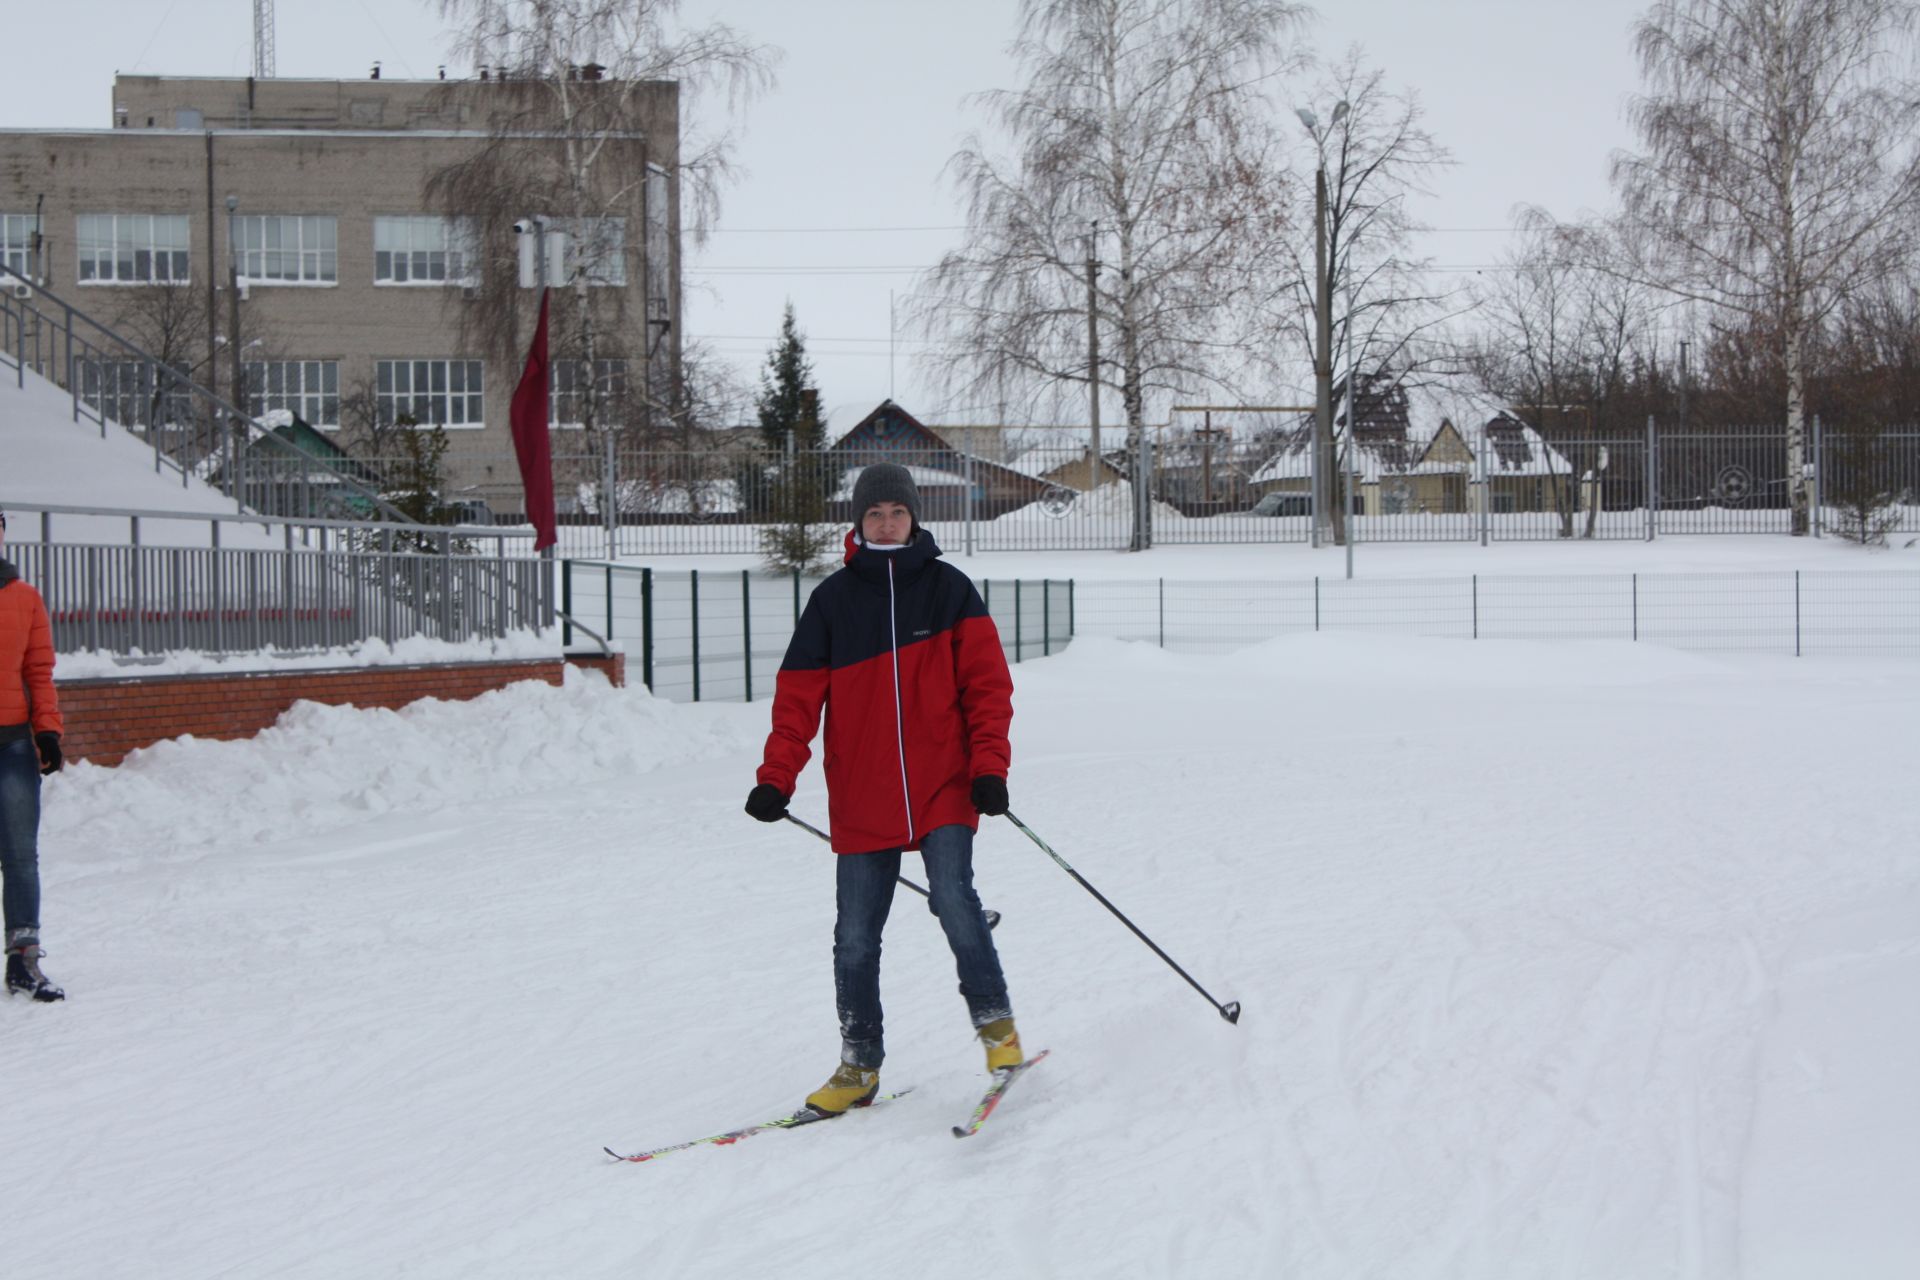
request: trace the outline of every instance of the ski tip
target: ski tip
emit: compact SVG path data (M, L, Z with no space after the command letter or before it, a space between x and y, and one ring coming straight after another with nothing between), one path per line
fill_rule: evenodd
M1231 1024L1237 1025L1240 1017L1241 1007L1239 1002L1235 1001L1222 1006L1220 1011L1223 1018Z
M952 1135L956 1138L964 1138L969 1136L969 1130L961 1126L952 1126Z
M996 929L1002 918L1001 913L996 910L989 909L984 913L990 930Z

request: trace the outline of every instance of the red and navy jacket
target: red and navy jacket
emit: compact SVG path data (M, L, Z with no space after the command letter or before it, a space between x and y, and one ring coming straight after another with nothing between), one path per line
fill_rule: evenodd
M844 566L815 589L799 620L776 681L772 726L757 779L792 796L825 708L824 758L832 847L841 854L917 848L926 831L958 823L977 830L978 817L969 797L973 777L1008 774L1012 681L994 623L973 584L962 571L942 561L931 533L920 529L909 546L894 551L871 550L849 534Z

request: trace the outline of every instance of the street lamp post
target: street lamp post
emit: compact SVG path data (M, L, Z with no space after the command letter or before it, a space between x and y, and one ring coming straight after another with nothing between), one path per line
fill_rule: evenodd
M1332 372L1332 333L1325 155L1325 139L1315 112L1301 107L1295 112L1316 146L1315 195L1315 331L1313 357L1316 387L1316 406L1312 474L1313 521L1312 546L1318 547L1331 516L1333 481L1332 414L1331 394ZM1349 104L1343 99L1333 107L1331 125L1338 125L1348 112Z
M245 391L244 364L242 360L242 344L240 340L239 247L236 236L238 199L235 195L227 195L225 202L228 217L229 297L228 343L231 366L230 373L231 401L235 408L244 413L248 412L244 399Z

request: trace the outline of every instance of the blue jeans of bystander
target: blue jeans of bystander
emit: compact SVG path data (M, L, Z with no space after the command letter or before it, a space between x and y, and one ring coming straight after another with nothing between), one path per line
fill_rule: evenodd
M0 742L0 903L4 910L5 937L11 938L17 929L38 930L40 901L37 849L41 782L37 749L31 740L23 737Z

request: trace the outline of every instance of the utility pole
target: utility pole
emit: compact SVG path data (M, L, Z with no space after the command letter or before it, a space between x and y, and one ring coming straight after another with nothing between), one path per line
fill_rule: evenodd
M1231 428L1214 428L1211 421L1211 409L1204 410L1203 427L1192 433L1202 441L1203 485L1202 501L1207 504L1203 512L1210 515L1215 498L1212 462L1212 452L1215 439L1224 436L1231 436Z
M1096 242L1098 223L1093 221L1087 240L1087 255L1085 267L1087 291L1088 355L1090 436L1088 450L1087 492L1092 493L1099 485L1098 473L1101 443L1101 404L1099 374L1100 360L1097 321L1097 273L1098 267Z

